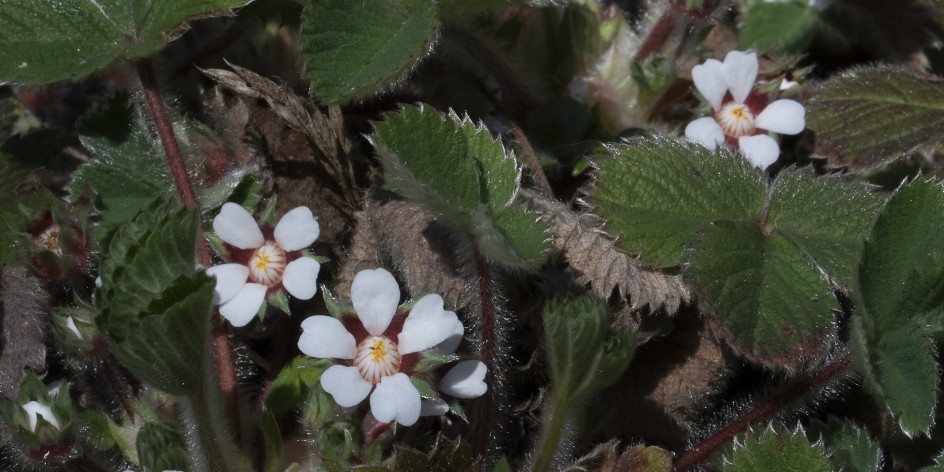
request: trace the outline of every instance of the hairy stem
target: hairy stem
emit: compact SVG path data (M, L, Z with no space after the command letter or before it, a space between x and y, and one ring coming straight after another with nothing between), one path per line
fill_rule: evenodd
M159 87L153 65L149 59L143 59L137 63L137 70L145 99L159 137L181 201L186 208L196 209L198 204L195 192L175 132ZM226 400L237 436L239 436L239 418L237 392L237 379L235 371L235 360L231 343L225 327L214 315L216 321L212 323L212 334L218 382ZM205 267L210 267L212 263L209 247L202 236L202 223L198 230L198 261Z
M538 440L539 447L532 461L531 472L544 472L550 470L555 460L563 449L561 445L565 430L567 426L569 414L569 403L560 398L555 398L551 404L544 408L546 415L542 423L544 427Z
M478 455L487 459L489 453L492 448L493 432L495 428L495 416L497 409L496 391L498 379L496 372L499 367L497 357L497 312L492 291L491 271L488 263L476 248L474 252L479 300L480 349L479 354L481 360L487 367L485 382L489 387L486 393L477 400L475 407L476 414L473 430L470 435L470 442L474 452Z
M549 198L553 198L553 190L544 172L539 160L526 135L518 124L512 122L510 126L512 134L522 147L523 152L527 158L529 166L532 176L542 195Z
M783 408L814 389L822 386L845 372L853 362L853 354L848 354L828 365L811 377L801 381L769 400L756 406L744 415L682 454L673 464L673 472L680 472L691 470L714 455L719 448L750 427L769 420L778 414Z

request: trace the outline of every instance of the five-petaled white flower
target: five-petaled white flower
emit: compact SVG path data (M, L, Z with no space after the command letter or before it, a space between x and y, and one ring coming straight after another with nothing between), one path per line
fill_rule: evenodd
M767 97L752 91L758 70L758 61L755 52L730 51L723 62L711 59L691 69L695 86L710 104L714 113L712 117L703 117L690 122L685 130L685 136L712 149L722 143L737 144L741 152L756 168L765 169L779 158L780 150L778 143L766 133L799 134L805 127L805 111L802 105L793 100L781 99L768 104Z
M317 290L317 278L320 267L319 262L303 254L301 250L311 245L319 235L319 224L307 207L294 208L283 216L274 229L259 226L250 213L241 206L233 203L226 203L213 221L213 229L225 244L231 262L208 268L207 273L217 279L213 302L220 304L220 314L234 326L241 327L249 323L265 301L266 295L284 287L287 292L296 298L304 300L312 299Z
M329 367L321 376L321 385L341 407L350 407L358 404L370 395L370 410L377 420L387 423L395 421L406 426L414 424L421 414L444 414L437 406L440 399L422 399L410 378L423 351L433 349L443 352L453 352L461 339L463 328L455 313L444 309L442 297L435 294L424 295L411 307L398 307L400 290L393 276L384 269L363 270L355 276L350 292L355 313L341 315L340 319L327 316L312 316L302 323L303 332L298 343L300 350L311 357L340 359L344 363ZM443 376L439 383L440 391L457 398L471 398L482 395L487 390L484 382L486 367L479 361L462 361Z

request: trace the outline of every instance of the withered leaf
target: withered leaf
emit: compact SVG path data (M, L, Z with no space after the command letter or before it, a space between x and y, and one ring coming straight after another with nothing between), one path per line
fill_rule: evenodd
M647 305L654 310L662 308L670 314L675 313L681 305L691 300L691 294L679 275L644 269L638 260L627 255L617 248L613 240L601 231L602 222L592 214L574 212L564 204L532 192L522 191L521 196L529 210L539 213L551 232L553 246L564 254L571 267L578 272L578 281L590 285L593 292L604 298L608 298L614 289L618 289L621 295L632 299L632 308L640 308Z

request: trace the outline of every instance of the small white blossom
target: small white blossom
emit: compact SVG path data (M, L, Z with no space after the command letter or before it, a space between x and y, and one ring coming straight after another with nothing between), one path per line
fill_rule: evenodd
M208 269L207 273L216 278L214 303L220 304L220 314L236 327L244 326L250 322L264 302L267 295L283 287L293 297L304 300L312 299L317 290L317 280L320 264L314 259L301 254L301 250L313 244L319 234L319 224L308 208L299 206L285 214L273 230L260 228L250 213L241 206L233 203L225 203L213 222L213 230L230 248L230 263L218 265Z
M34 400L22 405L23 410L26 412L28 419L28 424L30 432L36 432L37 423L38 423L37 415L41 417L59 431L61 428L60 424L49 406Z
M439 409L430 412L410 378L422 352L428 350L451 353L457 348L463 332L462 325L454 312L445 310L441 296L432 294L420 298L411 309L399 308L400 290L393 276L383 269L361 271L355 277L350 291L355 314L345 315L340 320L329 316L312 316L302 323L303 332L298 343L300 350L311 357L341 359L343 364L331 366L321 375L321 385L340 406L351 407L370 397L371 412L377 420L387 423L395 421L406 426L414 424L422 414L444 414ZM485 393L485 365L478 361L466 361L458 364L445 375L439 386L444 393L460 398L470 398Z
M780 152L779 144L767 133L798 134L805 128L805 111L802 105L793 100L781 99L768 103L767 97L752 92L758 69L758 61L755 52L730 51L723 62L711 59L693 68L692 75L696 88L712 106L713 116L700 118L689 123L685 130L685 136L711 149L725 142L737 145L743 155L756 167L765 169L778 159Z

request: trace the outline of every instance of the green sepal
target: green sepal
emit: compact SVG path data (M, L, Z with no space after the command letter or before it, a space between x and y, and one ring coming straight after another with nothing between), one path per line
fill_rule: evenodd
M415 376L409 376L410 380L413 385L417 390L422 398L436 398L439 396L435 389L426 381Z
M460 356L453 354L441 354L431 350L427 350L420 353L420 358L413 369L417 373L425 373L431 370L446 364L460 360Z
M309 398L311 390L317 385L324 370L334 364L330 359L314 359L304 355L300 355L282 369L269 386L266 396L266 408L274 414L278 415L304 404L305 400Z
M291 315L287 294L285 290L279 290L269 295L266 299L268 304L274 307L287 315ZM264 320L265 312L265 304L263 304L258 315L260 320Z
M326 285L322 285L323 298L329 313L334 317L339 319L345 315L354 315L356 312L353 306L348 305L341 302Z
M470 422L469 421L464 409L461 405L458 400L454 400L449 403L449 411L456 416L461 419L466 423Z

